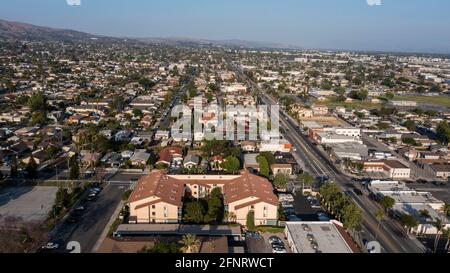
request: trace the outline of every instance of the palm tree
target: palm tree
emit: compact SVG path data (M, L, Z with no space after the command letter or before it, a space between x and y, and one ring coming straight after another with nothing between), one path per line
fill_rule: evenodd
M377 231L376 233L375 240L377 240L379 234L379 230L383 220L385 219L385 215L386 216L384 211L380 209L381 210L378 210L376 214L376 218L378 221Z
M184 253L198 253L200 249L200 244L201 244L200 240L197 239L195 235L191 234L186 234L188 235L184 235L181 241L178 242L182 245L181 249L183 252Z
M423 210L419 210L418 212L418 216L422 218L423 219L425 223L427 223L429 218L430 218L430 214L428 210L424 209ZM425 230L423 229L422 229L419 235L423 235L423 234Z
M447 241L445 247L445 251L450 252L450 228L447 228L443 230L443 235L445 239L446 237Z
M436 229L437 230L434 245L434 252L436 253L439 243L439 238L440 240L441 233L444 227L443 221L440 219L436 219L435 223L434 221L433 224L433 225Z
M445 221L445 220L450 213L450 205L449 203L445 203L439 210L443 215L442 214L442 219L441 219L444 223Z

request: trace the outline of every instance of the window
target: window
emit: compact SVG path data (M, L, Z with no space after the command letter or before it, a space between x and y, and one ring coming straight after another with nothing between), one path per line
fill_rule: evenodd
M250 207L252 211L253 209L254 211L254 205L253 205Z
M152 212L152 216L155 216L157 214L154 212Z
M155 209L157 207L154 205L152 205L152 209Z

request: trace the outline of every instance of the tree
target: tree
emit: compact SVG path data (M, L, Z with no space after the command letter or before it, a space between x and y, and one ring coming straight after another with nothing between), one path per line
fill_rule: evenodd
M260 156L263 156L267 161L269 165L275 164L276 162L276 160L274 156L271 152L262 152L261 151Z
M444 223L446 216L447 218L450 214L450 205L449 203L445 203L440 209L439 207L439 210L442 214L442 219L441 219Z
M69 178L72 180L76 180L79 178L80 174L80 170L77 158L77 156L75 155L70 158L69 167Z
M188 223L200 224L203 223L204 219L205 212L205 208L201 202L191 202L187 204L186 204L185 208L184 217L184 221Z
M191 234L186 234L188 235L184 235L181 241L178 242L182 245L181 249L183 253L188 253L186 254L194 253L198 253L200 250L201 241L197 239L195 235Z
M289 175L283 174L284 173L279 173L275 176L274 181L274 186L279 189L284 189L286 188L288 183L289 183L290 179Z
M34 158L31 156L29 161L26 167L26 170L28 177L33 179L37 177L37 170L38 166Z
M400 218L400 221L402 225L406 228L408 234L412 232L410 231L418 226L418 225L417 221L412 216L407 214L403 214Z
M432 223L433 227L435 227L437 232L436 231L436 235L434 245L434 251L436 254L439 243L439 242L441 235L442 232L444 228L444 222L440 219L435 219L437 220Z
M380 203L384 209L386 211L387 211L393 208L395 204L395 200L392 198L388 196L384 196L380 202Z
M412 120L408 120L402 125L404 126L410 131L415 131L416 129L416 123Z
M248 212L246 220L246 226L249 231L254 231L256 229L255 226L255 218L254 220L255 215L253 210L252 210Z
M362 211L357 206L352 203L349 203L343 208L341 213L344 226L346 229L354 231L360 229L362 221Z
M240 163L239 159L231 155L226 158L225 159L221 167L228 173L233 174L237 173L240 169Z
M308 173L306 172L305 172L299 176L298 179L299 182L302 183L302 188L304 189L306 187L308 188L312 186L314 182L314 177Z
M138 253L162 254L176 254L181 252L179 246L175 243L170 243L158 242L152 247L143 247Z
M379 234L379 230L383 220L384 220L386 216L384 211L382 210L378 210L375 216L378 221L377 231L376 233L375 240L377 240Z
M207 214L205 218L205 222L212 223L219 223L223 220L224 216L224 211L223 196L220 188L216 187L211 192L207 200L208 206L208 210Z
M450 126L448 122L447 121L443 121L438 125L437 130L437 138L440 142L444 144L448 144L450 141Z
M353 91L350 93L350 97L353 99L360 100L362 101L367 99L368 97L368 91L366 90L362 90L360 91Z
M137 108L134 108L136 109L132 109L134 110L132 111L134 116L140 118L144 117L143 116L143 114L142 110L141 110Z
M30 126L43 125L45 125L47 122L47 118L45 113L43 112L34 112L32 115L30 122L29 121Z
M46 98L43 92L37 92L30 97L28 101L28 107L29 107L31 112L44 111L46 111L47 107L47 103Z
M445 228L447 229L444 229L442 233L445 239L446 238L447 240L445 246L445 248L444 248L447 253L450 251L450 228Z
M261 176L268 178L270 174L270 169L269 164L267 160L264 156L258 156L257 159L257 163L258 161L260 171L259 172Z

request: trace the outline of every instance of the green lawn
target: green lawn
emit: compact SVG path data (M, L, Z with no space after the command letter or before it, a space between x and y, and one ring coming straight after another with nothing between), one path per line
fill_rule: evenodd
M444 107L450 107L450 97L446 96L409 96L401 97L397 96L393 99L396 100L414 101L420 104L426 104Z

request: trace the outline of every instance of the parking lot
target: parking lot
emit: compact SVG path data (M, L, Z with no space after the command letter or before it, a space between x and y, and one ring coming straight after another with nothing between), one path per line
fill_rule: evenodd
M46 219L54 204L56 193L58 189L57 187L12 187L10 188L6 188L0 191L0 215L3 217L12 217L21 218L24 222L37 221L43 221Z
M269 241L269 237L275 236L281 239L286 249L287 253L290 253L289 245L288 244L284 234L282 233L275 234L267 233L262 233L264 234L260 234L259 238L246 238L247 250L248 253L255 254L263 254L272 253L272 247Z
M318 199L312 196L305 196L298 192L295 196L290 194L283 194L279 195L280 201L283 208L285 212L286 221L325 221L329 220L325 214L322 208Z

